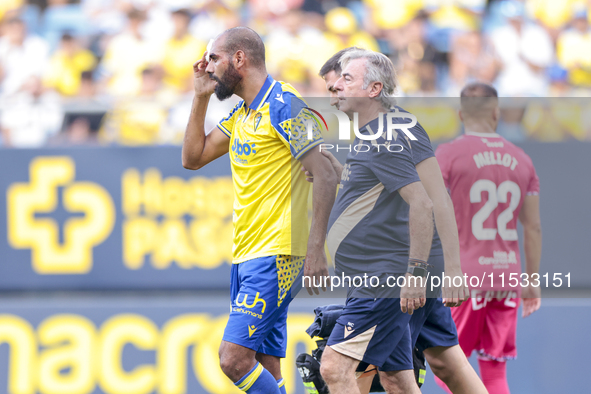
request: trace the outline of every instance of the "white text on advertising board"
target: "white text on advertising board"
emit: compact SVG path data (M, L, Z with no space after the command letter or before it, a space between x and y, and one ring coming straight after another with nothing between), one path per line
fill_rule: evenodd
M31 250L31 264L34 272L44 275L61 274L77 275L90 273L93 268L95 248L110 238L116 223L122 227L121 253L122 264L130 270L141 269L147 260L155 269L166 269L174 264L183 269L213 269L232 260L232 211L233 191L231 178L227 176L214 178L198 176L186 180L177 176L163 177L158 169L151 168L142 173L134 168L126 169L121 176L121 210L124 216L120 222L116 222L116 207L111 193L99 183L76 179L76 164L69 156L41 156L32 160L29 166L29 181L11 184L7 190L7 238L11 248ZM63 223L63 241L60 240L60 223L52 217L60 205L71 215Z
M152 266L158 269L167 269L173 262L183 269L195 268L212 269L232 260L232 234L233 230L232 217L233 188L231 177L220 177L216 178L196 177L186 180L174 176L163 178L159 170L155 168L147 169L143 175L137 170L132 168L125 171L122 177L122 208L125 218L123 224L123 263L130 269L138 269L142 267L147 255Z
M43 320L36 329L26 320L16 315L5 314L0 316L0 345L6 343L9 347L8 378L7 387L0 388L0 391L12 394L91 394L98 386L102 392L112 394L186 394L188 379L196 380L206 393L218 394L241 393L224 375L219 366L218 351L228 316L213 317L207 314L182 314L169 320L160 328L148 317L136 314L119 314L110 317L98 327L87 317L75 314L62 314L50 316ZM313 319L311 314L290 314L288 321L288 338L286 358L282 363L287 392L293 393L299 380L295 373L295 361L298 351L298 344L305 343L308 353L315 346L305 330ZM155 363L135 365L132 369L124 368L125 347L131 345L141 351L155 353Z

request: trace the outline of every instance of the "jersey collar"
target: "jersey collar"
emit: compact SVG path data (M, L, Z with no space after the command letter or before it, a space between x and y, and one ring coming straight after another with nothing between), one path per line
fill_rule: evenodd
M275 82L271 76L267 74L267 77L262 87L253 101L248 107L250 109L257 110L263 102L264 103L266 98L270 92Z
M495 138L500 137L500 135L496 133L477 132L475 132L465 131L465 135L467 135L481 137Z

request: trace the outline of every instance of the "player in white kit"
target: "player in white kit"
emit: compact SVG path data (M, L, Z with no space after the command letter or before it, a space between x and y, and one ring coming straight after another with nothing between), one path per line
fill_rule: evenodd
M519 302L523 298L523 317L528 316L539 308L541 303L540 279L538 273L541 254L541 228L539 210L539 180L531 159L522 149L495 133L500 115L497 92L493 87L478 82L467 86L462 90L460 118L464 124L465 134L448 143L440 145L436 153L446 186L453 201L458 227L462 270L470 280L471 299L451 311L458 330L459 343L468 358L474 349L478 355L481 378L490 394L509 394L506 376L506 360L516 358L516 327ZM517 229L517 219L523 224L526 273L522 274ZM438 381L439 385L447 389L442 382Z

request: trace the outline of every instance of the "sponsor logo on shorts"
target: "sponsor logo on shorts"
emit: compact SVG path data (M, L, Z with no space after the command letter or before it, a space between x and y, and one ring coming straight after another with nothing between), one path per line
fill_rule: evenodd
M236 306L238 307L233 307L232 310L234 312L238 312L246 314L257 318L262 320L262 315L265 311L266 307L266 303L264 299L259 298L260 294L258 291L255 296L254 301L250 304L248 304L248 299L249 295L245 294L243 299L240 301L241 294L239 292L236 298ZM260 314L250 309L255 307L259 303L263 303Z
M243 300L239 302L240 294L239 292L236 299L236 304L237 306L241 306L249 309L254 307L260 302L263 304L262 308L261 313L264 313L266 308L266 303L263 299L259 298L261 292L257 292L255 296L254 301L250 305L246 302L248 302L248 294L245 294Z
M346 338L352 333L355 331L354 327L354 323L350 322L349 321L345 327L344 334L344 338Z
M262 319L262 314L259 314L249 310L242 308L233 308L232 310L233 312L237 312L249 315L255 317L259 319Z

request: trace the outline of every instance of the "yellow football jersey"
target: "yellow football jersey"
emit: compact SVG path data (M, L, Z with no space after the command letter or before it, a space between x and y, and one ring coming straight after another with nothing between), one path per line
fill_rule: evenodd
M308 235L307 202L309 187L298 160L306 153L323 142L319 123L295 89L291 85L274 80L269 76L253 102L248 106L242 101L237 104L228 116L217 125L230 139L230 156L234 188L234 223L233 264L264 256L281 255L305 256Z

